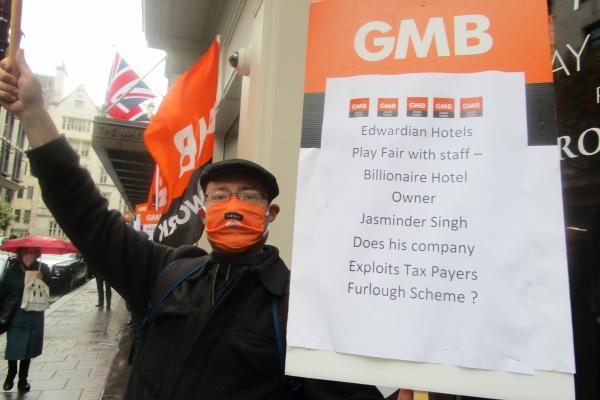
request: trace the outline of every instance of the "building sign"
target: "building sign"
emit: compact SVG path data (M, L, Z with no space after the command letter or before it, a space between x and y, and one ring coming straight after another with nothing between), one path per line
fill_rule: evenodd
M549 389L536 380L540 371L554 371L566 377L548 398L572 399L573 360L559 165L553 107L547 10L545 0L472 2L439 0L407 2L329 0L312 3L310 15L303 132L299 166L287 344L292 348L285 370L293 375L316 376L296 362L294 349L316 350L382 359L381 372L393 360L493 371L510 376L532 377L522 387L522 398L538 398ZM368 372L335 367L321 378L410 387L411 381L401 376L374 380ZM480 391L466 385L448 389L460 394L508 395L507 388L492 383ZM425 388L434 391L440 383L432 382ZM320 115L321 124L314 124L314 115Z

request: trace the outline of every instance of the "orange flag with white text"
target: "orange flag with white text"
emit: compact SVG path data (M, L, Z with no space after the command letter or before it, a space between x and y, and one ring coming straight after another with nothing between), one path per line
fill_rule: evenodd
M186 189L193 172L212 160L214 138L216 94L217 90L219 57L219 44L216 38L205 54L173 84L164 98L156 114L145 130L144 143L157 164L167 190L165 209L169 208L173 200L181 196Z

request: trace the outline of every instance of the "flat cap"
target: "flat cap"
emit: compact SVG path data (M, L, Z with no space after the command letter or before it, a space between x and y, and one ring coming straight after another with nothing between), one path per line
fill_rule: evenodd
M269 202L279 195L279 188L275 176L258 164L248 160L240 159L229 159L209 164L204 168L200 176L200 185L205 193L208 182L222 175L229 173L240 173L247 174L257 179L264 187L267 192Z

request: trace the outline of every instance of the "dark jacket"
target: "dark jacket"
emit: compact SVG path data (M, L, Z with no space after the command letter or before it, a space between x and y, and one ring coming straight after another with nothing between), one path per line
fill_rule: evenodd
M289 272L275 248L271 247L257 265L236 265L232 274L222 274L227 265L217 262L214 254L208 257L206 267L181 284L162 305L147 332L133 366L126 399L213 399L217 400L288 399L290 391L280 375L271 308L273 296L287 296ZM153 243L127 225L118 212L107 210L107 203L93 183L87 171L78 167L78 159L63 137L29 152L32 173L39 178L43 199L58 222L92 268L97 269L124 298L138 315L144 315L159 272L174 260L185 257L200 257L206 253L194 246L185 246L175 249ZM383 398L374 387L304 379L301 399L378 399Z
M8 325L13 316L18 304L20 305L19 300L19 296L15 295L15 290L9 290L15 286L12 283L13 279L11 269L11 267L17 263L16 258L12 257L7 262L8 264L0 279L0 332L4 332L8 329Z
M7 295L0 310L0 324L7 320L7 344L4 357L9 360L24 360L33 358L42 354L44 327L44 312L26 311L20 308L23 299L25 273L19 261L15 259L7 268L0 284L0 290ZM40 270L43 275L43 281L48 285L50 272L47 265L36 261L27 270Z

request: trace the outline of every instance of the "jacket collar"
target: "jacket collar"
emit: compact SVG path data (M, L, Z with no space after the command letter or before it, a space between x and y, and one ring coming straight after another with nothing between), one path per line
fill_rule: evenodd
M266 245L263 252L257 255L240 257L229 257L219 253L213 252L211 255L214 261L223 264L229 263L233 266L240 267L245 266L256 272L259 279L265 288L274 295L280 296L288 292L289 271L284 262L279 257L279 253L277 247Z

